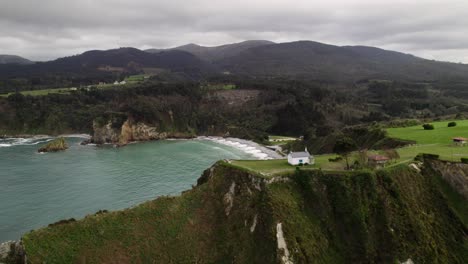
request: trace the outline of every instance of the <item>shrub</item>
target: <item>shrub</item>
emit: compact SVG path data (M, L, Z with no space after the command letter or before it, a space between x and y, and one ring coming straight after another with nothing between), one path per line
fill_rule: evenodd
M449 122L448 125L448 127L454 127L458 124L455 122Z
M439 155L435 154L433 154L423 153L422 155L424 159L431 159L435 160L439 159Z
M425 159L434 160L438 160L440 156L436 154L422 153L418 154L414 159L416 161L424 161Z
M424 130L434 130L434 126L431 124L424 124L423 126Z
M465 164L468 164L468 158L461 158L461 162Z
M340 156L339 156L335 158L330 158L328 159L330 163L331 162L337 162L342 160L344 159Z

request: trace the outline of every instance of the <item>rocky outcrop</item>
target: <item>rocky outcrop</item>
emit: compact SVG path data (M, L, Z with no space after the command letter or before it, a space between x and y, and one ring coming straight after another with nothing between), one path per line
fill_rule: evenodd
M109 143L123 146L131 142L157 140L171 138L190 138L194 136L189 133L179 132L172 132L163 131L157 126L147 124L143 122L137 122L132 118L128 118L121 126L117 126L110 121L103 126L96 122L93 122L93 128L94 132L90 143L99 144L104 144Z
M460 163L448 162L436 160L431 160L428 164L442 176L447 183L448 183L456 190L468 200L468 164Z
M112 143L116 143L119 142L120 135L121 129L120 127L114 127L112 122L110 121L104 125L102 125L95 121L93 121L93 134L91 139L91 143L100 144Z
M119 145L124 145L134 141L144 141L164 139L168 138L168 133L159 131L157 127L148 125L144 123L140 122L135 122L131 119L127 119L122 126L119 141Z
M26 258L24 247L22 243L23 242L10 241L6 241L8 242L0 243L0 263L11 264L20 264L27 263Z
M49 142L45 145L38 149L38 152L42 152L40 153L47 152L55 152L62 151L68 149L68 146L64 138L62 137L58 138L57 138Z

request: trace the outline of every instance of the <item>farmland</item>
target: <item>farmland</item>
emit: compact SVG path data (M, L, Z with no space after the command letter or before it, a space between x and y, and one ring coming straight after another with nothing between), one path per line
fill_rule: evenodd
M35 90L25 91L21 91L21 94L25 95L34 96L44 96L50 94L69 94L73 91L80 89L88 89L92 88L103 89L108 89L118 87L123 87L130 88L148 79L149 75L133 75L125 78L125 84L111 84L113 83L87 86L84 88L69 87L67 88L55 88ZM5 94L0 94L0 97L7 97L12 94L14 94L13 92Z
M399 164L411 162L418 154L423 153L437 154L443 160L459 162L461 158L468 157L468 146L458 146L452 143L452 137L468 137L468 120L459 120L456 127L447 127L448 121L434 122L434 130L424 130L422 126L416 126L400 128L393 128L387 129L388 135L391 137L417 141L417 144L396 149L400 157L390 162L387 166L395 166ZM268 160L264 161L256 160L246 160L232 161L232 164L249 170L258 172L266 176L274 175L293 172L295 168L287 163L286 159ZM315 169L321 169L325 171L343 171L346 165L345 160L333 161L328 160L338 156L334 154L328 154L324 155L315 155L315 165L305 166L301 168L306 170ZM357 160L359 155L355 152L349 156L349 163L352 164ZM290 139L281 136L270 136L270 140L284 140ZM367 154L385 154L381 151L371 151Z
M452 144L452 137L468 137L468 120L459 120L455 121L458 124L454 127L447 127L449 121L432 122L431 124L434 125L434 130L424 130L422 126L416 126L397 128L391 128L387 129L388 134L390 137L410 140L414 140L419 144Z

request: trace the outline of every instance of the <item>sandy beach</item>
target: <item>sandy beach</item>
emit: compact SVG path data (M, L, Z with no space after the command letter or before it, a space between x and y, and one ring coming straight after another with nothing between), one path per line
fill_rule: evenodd
M197 137L198 140L209 140L221 144L230 146L236 148L254 156L257 159L261 160L280 159L284 158L279 154L272 150L252 141L241 139L227 137L229 138L206 136Z

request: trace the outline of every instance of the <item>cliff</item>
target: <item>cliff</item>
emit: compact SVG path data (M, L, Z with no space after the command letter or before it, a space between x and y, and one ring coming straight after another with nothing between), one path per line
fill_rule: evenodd
M436 160L429 163L430 167L434 170L438 172L451 187L461 194L468 200L468 164L460 163L448 162Z
M389 170L372 172L357 172L342 174L325 174L320 171L297 171L292 175L266 177L239 167L235 167L227 162L219 162L205 171L198 181L197 186L177 197L162 197L127 210L91 215L79 221L53 225L27 234L22 238L30 263L254 263L401 263L410 259L416 263L461 263L468 258L467 225L456 210L468 210L466 206L458 209L452 206L453 198L441 184L442 176L426 165L420 173L405 166Z
M122 146L134 141L144 141L165 139L170 138L189 138L195 136L189 132L179 132L174 129L162 129L161 126L155 125L150 125L143 122L139 122L130 117L121 124L111 120L104 124L100 124L97 120L93 122L93 134L91 140L92 143L99 144L103 144L107 143L116 144Z

